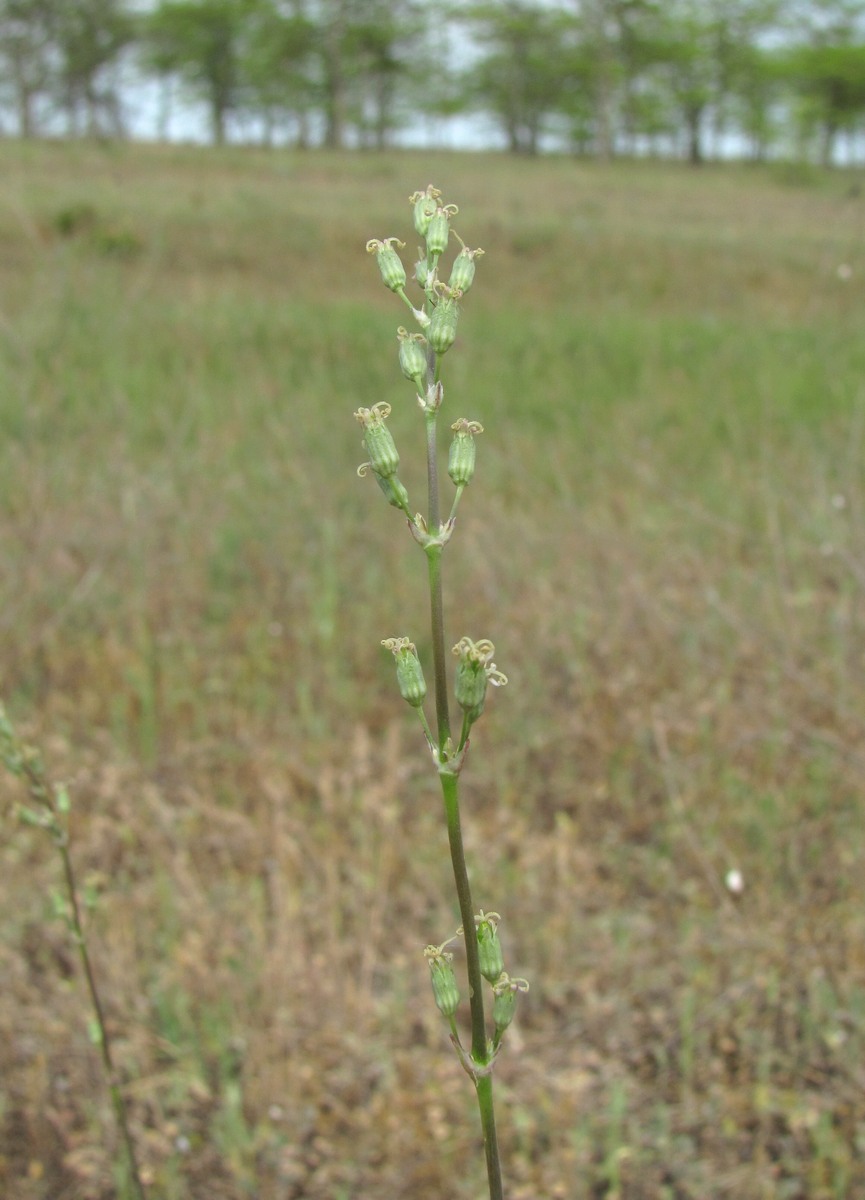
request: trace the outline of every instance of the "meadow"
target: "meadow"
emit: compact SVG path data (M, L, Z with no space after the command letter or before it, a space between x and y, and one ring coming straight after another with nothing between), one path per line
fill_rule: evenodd
M470 1200L484 1193L474 1100L431 998L422 948L457 925L439 792L380 639L407 633L427 653L424 564L400 517L355 470L363 457L354 409L388 399L410 491L421 491L422 430L396 363L396 327L406 320L363 246L410 228L409 193L433 181L461 207L456 229L486 251L445 372L448 411L483 421L476 478L464 497L444 579L453 635L491 636L511 684L490 702L463 778L465 831L477 903L500 912L509 968L533 984L496 1070L500 1132L509 1200L838 1200L865 1194L865 476L865 194L861 175L776 165L705 167L413 153L362 155L3 142L0 157L0 697L73 796L72 849L88 904L88 929L151 1195L162 1200ZM14 1200L103 1200L124 1196L118 1142L72 947L51 900L61 881L49 839L15 820L18 784L0 778L0 1192Z

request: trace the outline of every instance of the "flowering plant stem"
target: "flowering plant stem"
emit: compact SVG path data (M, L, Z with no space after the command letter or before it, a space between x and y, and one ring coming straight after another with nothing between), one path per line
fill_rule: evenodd
M477 1066L487 1064L488 1053L482 984L474 917L474 908L462 836L459 800L459 775L441 772L440 778L446 814L448 839L465 945L472 1031L471 1058ZM445 653L444 617L441 565L443 546L431 545L426 549L429 575L431 637L433 650L438 743L439 753L442 757L451 737ZM488 1073L474 1078L482 1124L489 1188L490 1200L502 1200L503 1189L494 1110L492 1074ZM429 529L437 529L440 521L437 458L437 410L426 414ZM432 363L428 374L435 374Z
M24 783L33 806L19 805L19 815L25 823L45 830L51 837L61 861L66 898L64 914L71 937L77 949L89 996L104 1073L107 1081L115 1118L124 1146L134 1200L147 1200L122 1092L115 1067L108 1028L83 925L74 868L70 852L67 823L70 801L65 786L50 783L38 751L20 740L0 703L0 760L9 771Z
M446 813L450 851L464 934L469 988L472 1035L471 1059L477 1068L487 1066L489 1058L485 1024L482 984L474 919L474 912L462 840L457 776L441 775L441 781ZM503 1188L494 1109L492 1073L474 1075L483 1134L490 1200L502 1200Z
M420 333L398 328L400 366L405 377L413 382L424 418L428 500L427 517L412 512L406 490L398 476L400 457L385 422L392 408L386 401L354 413L364 428L363 444L371 460L359 467L359 475L373 474L391 506L402 511L414 540L423 548L427 559L436 721L434 733L422 711L427 689L416 647L407 637L389 638L382 643L395 655L400 693L418 714L441 784L451 860L465 947L471 1030L470 1050L463 1048L455 1016L461 998L447 946L452 939L426 949L436 1004L449 1023L452 1042L461 1064L475 1085L482 1127L490 1200L504 1200L494 1107L492 1073L504 1033L513 1018L517 993L529 988L525 980L513 979L505 972L497 931L498 913L475 913L462 835L458 780L467 755L470 730L483 711L488 684L498 687L508 681L491 660L495 649L490 641L462 637L453 650L458 659L454 694L462 712L458 738L451 730L441 562L454 530L457 507L475 469L475 436L483 431L479 422L463 417L450 426L454 435L448 458L448 474L456 492L447 518L442 520L439 492L438 419L444 396L441 374L442 358L455 340L461 300L472 284L480 250L469 250L453 230L461 248L452 266L449 284L440 281L438 271L457 206L439 204L440 191L432 186L412 197L416 231L426 242L413 277L424 293L423 307L417 310L405 294L407 276L396 247L404 245L396 238L372 239L366 248L376 255L384 284L406 303L420 326ZM494 1038L488 1038L484 1005L484 981L493 989Z

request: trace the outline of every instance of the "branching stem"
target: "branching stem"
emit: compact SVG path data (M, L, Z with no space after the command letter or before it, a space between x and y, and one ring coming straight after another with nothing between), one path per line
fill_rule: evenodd
M459 778L457 774L440 773L446 815L449 845L464 937L471 1018L471 1060L479 1069L488 1065L491 1055L486 1034L483 994L483 980L480 969L478 945L475 933L474 908L462 837L459 802ZM431 630L434 662L438 742L441 755L450 738L441 571L442 545L431 545L426 549L429 571ZM490 1200L503 1200L502 1178L494 1112L492 1075L474 1074L483 1134ZM428 484L429 488L429 529L434 532L439 526L439 510L436 429L437 411L426 414ZM466 742L467 729L464 722L461 746Z

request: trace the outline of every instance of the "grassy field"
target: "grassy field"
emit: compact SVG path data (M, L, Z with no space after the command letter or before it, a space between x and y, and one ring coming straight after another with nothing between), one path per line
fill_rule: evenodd
M394 357L404 310L382 286L364 242L410 229L409 193L433 180L460 206L459 233L486 251L445 370L448 411L483 421L478 470L445 563L450 633L492 637L511 686L495 696L473 738L464 817L477 904L501 911L508 966L533 984L496 1073L509 1200L842 1200L865 1194L865 477L865 199L861 177L779 168L706 168L414 154L365 156L3 143L0 158L0 693L74 797L73 852L90 898L89 929L151 1193L163 1200L475 1200L485 1192L473 1097L431 999L422 949L457 925L437 785L379 639L405 632L427 653L424 563L398 516L354 470L363 457L353 409L388 399L410 493L421 494L422 425ZM14 1200L103 1200L125 1194L115 1178L120 1153L72 949L51 905L59 868L45 835L15 822L16 784L0 779L0 1191ZM741 896L724 887L728 869L742 872Z

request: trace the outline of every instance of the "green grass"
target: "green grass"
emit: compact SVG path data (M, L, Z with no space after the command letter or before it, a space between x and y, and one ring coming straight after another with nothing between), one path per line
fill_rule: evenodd
M454 924L437 794L378 641L405 632L427 651L423 569L398 517L354 471L363 456L353 410L387 398L413 504L421 507L421 447L410 387L397 374L395 329L404 319L362 248L408 227L408 193L433 180L460 204L472 242L486 248L445 377L447 410L483 421L477 478L464 499L445 574L454 635L491 636L512 685L489 705L465 779L467 836L478 904L503 912L507 960L533 987L498 1071L502 1144L511 1200L844 1198L865 1190L865 933L861 812L865 551L862 199L851 174L513 160L498 156L331 156L2 143L0 152L0 681L11 715L44 745L53 773L69 781L75 801L74 856L100 898L90 929L143 1157L160 1197L456 1200L481 1193L473 1110L429 995L422 947ZM20 1199L111 1196L116 1145L78 986L45 898L57 881L50 845L8 818L0 851L0 1183ZM743 871L746 891L735 900L723 888L729 867ZM0 803L10 813L15 787L1 780Z

